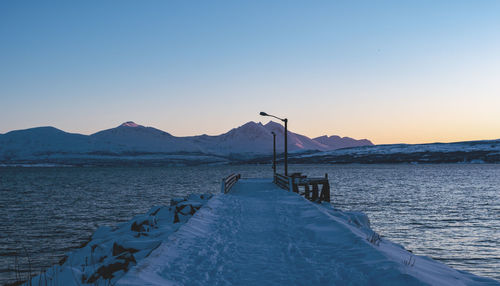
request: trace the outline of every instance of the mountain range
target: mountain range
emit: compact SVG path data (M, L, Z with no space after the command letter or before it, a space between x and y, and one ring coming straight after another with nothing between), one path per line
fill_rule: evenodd
M281 154L284 144L284 129L282 125L272 121L266 124L250 122L217 136L204 135L183 137L176 137L164 131L151 127L146 127L130 121L124 123L117 127L105 130L89 135L68 133L53 127L39 127L13 131L0 135L0 162L4 164L13 163L72 163L85 164L93 161L122 160L153 160L167 161L181 164L190 161L201 161L211 163L223 162L228 160L252 158L272 154L273 131L276 135L277 150ZM368 146L373 145L368 139L356 140L348 137L330 136L323 136L312 139L303 135L288 131L288 148L290 153L297 153L327 151L351 147Z
M220 135L213 136L205 135L177 137L156 128L142 126L130 121L116 127L88 135L68 133L53 127L40 127L13 131L0 135L0 166L24 165L181 165L244 163L269 163L272 159L273 131L276 135L278 159L281 163L284 144L284 129L282 125L272 121L266 124L249 122ZM374 145L367 139L356 140L348 137L324 136L313 138L288 131L289 162L310 164L379 163L500 163L500 140L490 140L444 143Z
M500 163L500 139L495 140L488 140L442 143L414 144L392 144L367 146L348 148L305 154L298 154L292 157L290 163L317 164L342 164L349 163L372 164L403 163L429 164L444 163Z

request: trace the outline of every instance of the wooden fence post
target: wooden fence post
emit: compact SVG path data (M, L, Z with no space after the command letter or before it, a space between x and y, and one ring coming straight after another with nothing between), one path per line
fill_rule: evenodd
M318 185L317 183L313 183L312 186L312 196L311 200L314 201L316 201L318 199L319 193Z
M330 187L328 181L324 183L323 184L321 194L320 200L323 201L330 202Z

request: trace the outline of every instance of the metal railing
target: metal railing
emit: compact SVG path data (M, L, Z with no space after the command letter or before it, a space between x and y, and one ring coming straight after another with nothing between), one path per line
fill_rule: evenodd
M274 183L278 185L280 187L286 190L290 191L290 181L291 177L279 174L276 173L274 177Z
M236 174L234 173L225 178L222 178L221 189L221 193L228 193L235 183L241 178L241 174Z

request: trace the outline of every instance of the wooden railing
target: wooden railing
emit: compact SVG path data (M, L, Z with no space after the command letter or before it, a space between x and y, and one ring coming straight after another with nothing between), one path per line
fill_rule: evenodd
M234 173L225 178L222 178L221 191L223 193L228 193L234 184L241 178L241 174L236 174Z
M331 201L330 194L330 187L328 177L326 173L324 178L308 178L299 174L294 174L291 176L287 176L276 174L274 178L274 183L280 187L288 191L292 191L304 196L306 199L317 202L323 202L321 201L329 202ZM303 192L301 191L301 187L303 187ZM321 184L321 192L319 187Z

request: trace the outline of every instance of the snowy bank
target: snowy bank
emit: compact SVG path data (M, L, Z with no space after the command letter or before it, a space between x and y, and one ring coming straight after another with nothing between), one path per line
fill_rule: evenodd
M24 285L112 285L139 261L145 258L193 215L201 208L212 195L202 194L171 200L170 206L153 206L147 214L137 216L128 222L120 224L117 228L103 227L98 228L89 241L81 248L70 253L56 265L49 269L44 273L31 279L31 284L28 282Z

